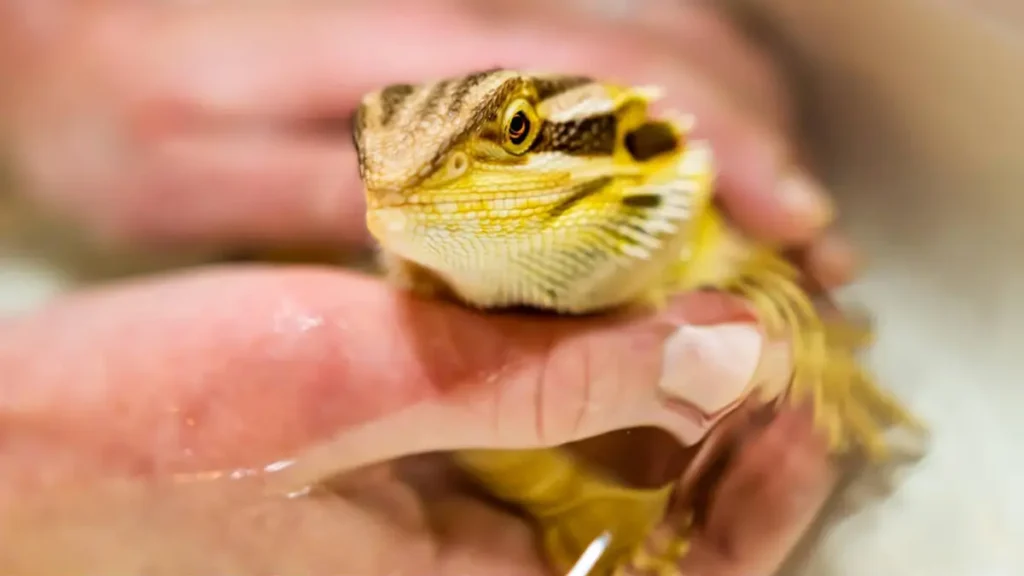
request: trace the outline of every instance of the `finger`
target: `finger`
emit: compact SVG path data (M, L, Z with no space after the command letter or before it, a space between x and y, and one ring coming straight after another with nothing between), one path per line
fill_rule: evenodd
M45 486L5 485L0 494L0 532L5 536L2 560L5 574L61 575L78 573L81 566L90 566L99 574L371 574L436 574L437 548L427 526L411 527L395 519L422 514L422 505L407 488L395 481L379 486L378 502L350 500L320 493L315 497L269 497L259 482L225 478L221 481L185 482L123 482L81 477ZM394 504L414 507L399 511ZM389 500L389 506L380 506L380 500Z
M485 573L496 576L517 576L527 574L550 574L550 567L537 549L536 536L532 527L521 519L478 500L463 496L450 496L434 503L431 507L431 514L441 541L439 573L456 575Z
M836 474L829 461L825 441L814 431L809 411L793 409L781 413L764 432L745 443L712 500L708 522L701 536L705 546L718 552L723 563L732 567L729 573L773 573L788 555L814 519L836 482Z
M783 76L767 50L744 37L738 26L712 5L699 3L680 3L673 0L661 0L647 3L647 8L631 12L643 26L660 32L667 41L673 42L680 57L692 63L701 74L714 80L727 95L769 128L787 138L792 136L795 122L792 98Z
M68 471L97 467L136 474L190 473L211 470L256 469L298 457L282 474L326 476L336 471L408 454L466 447L552 445L607 431L655 422L688 441L703 433L706 422L694 417L731 399L721 389L742 393L760 357L760 336L756 328L728 321L751 318L745 308L728 297L702 293L685 298L662 316L578 320L480 315L459 307L412 299L371 279L324 269L256 269L226 271L212 270L79 295L7 325L0 334L0 373L4 373L2 413L7 444L43 449L68 459ZM676 398L676 406L665 408L664 397Z
M173 136L155 147L149 157L138 163L132 187L139 195L114 194L126 201L111 197L106 205L85 207L100 232L115 238L143 238L150 243L190 243L213 244L227 240L243 245L286 245L294 243L367 245L371 242L365 228L365 206L357 174L350 168L357 163L353 147L328 139L308 137L281 137L259 133L234 132L230 134Z
M801 256L799 260L808 274L816 280L820 286L829 289L837 288L852 281L861 267L861 263L857 252L845 238L834 232L830 232L809 246Z
M775 63L766 51L745 37L736 25L715 6L707 3L679 2L675 0L649 0L638 2L627 0L581 0L553 3L542 0L513 0L499 3L511 10L541 11L567 18L588 18L606 20L617 26L630 26L649 34L654 33L703 76L713 80L728 98L736 100L756 117L781 134L790 134L793 127L792 101ZM487 2L488 8L500 2Z
M389 83L418 81L496 66L565 70L633 82L663 84L672 100L664 104L693 114L699 119L697 136L710 139L718 153L723 200L740 224L769 239L795 243L811 236L831 217L831 209L817 184L805 173L787 171L784 139L729 101L712 83L684 64L659 41L621 26L588 22L529 21L525 19L485 20L448 7L408 3L400 7L407 18L393 19L394 4L347 7L316 5L299 12L272 5L238 12L220 6L176 12L174 17L134 24L105 48L132 82L123 89L146 112L138 121L148 126L173 126L182 131L205 117L222 123L290 121L300 118L343 118L351 113L364 93ZM366 46L377 46L373 61L353 56L364 52ZM380 45L379 30L386 29L394 41Z

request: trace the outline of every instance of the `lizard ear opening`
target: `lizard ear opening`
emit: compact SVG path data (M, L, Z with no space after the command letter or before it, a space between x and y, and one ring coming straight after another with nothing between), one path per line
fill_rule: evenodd
M639 162L650 160L661 155L677 151L683 145L677 132L670 123L661 121L650 121L626 133L624 140L624 145L633 159Z
M519 156L526 153L530 148L535 140L540 128L540 122L533 107L525 100L520 99L515 101L506 109L502 124L502 144L505 150L511 154Z

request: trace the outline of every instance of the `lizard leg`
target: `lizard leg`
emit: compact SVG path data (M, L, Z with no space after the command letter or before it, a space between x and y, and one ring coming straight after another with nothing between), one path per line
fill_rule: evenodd
M662 566L675 565L675 557L687 548L687 541L677 539L664 543L664 548L675 553L669 560L662 549L653 554L645 545L646 540L664 518L675 483L652 489L637 489L624 486L580 462L561 449L539 449L535 450L489 450L459 451L455 457L459 464L485 486L491 494L526 511L538 525L544 549L555 569L564 572L570 569L590 544L605 531L612 537L609 546L591 572L596 576L616 573L631 574ZM670 574L662 570L656 574Z
M824 320L816 310L810 296L798 286L798 272L783 259L771 253L765 253L758 257L734 289L753 303L770 333L787 336L792 339L794 368L792 382L783 400L794 403L811 402L816 425L827 433L831 453L843 453L856 449L863 450L872 461L880 461L890 456L891 444L883 437L888 428L903 427L923 435L927 429L896 398L881 388L856 357L857 350L871 337L870 330L845 320Z

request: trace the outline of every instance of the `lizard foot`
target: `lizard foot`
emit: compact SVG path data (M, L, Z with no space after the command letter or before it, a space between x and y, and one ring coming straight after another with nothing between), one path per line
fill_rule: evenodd
M877 462L888 459L892 454L892 444L883 437L888 428L903 428L925 437L928 429L893 396L878 386L874 378L857 358L856 353L872 336L870 330L846 320L822 320L809 295L797 285L798 272L784 260L767 252L756 260L734 290L748 299L760 313L766 329L772 334L786 335L792 340L794 370L790 386L783 398L792 403L809 402L813 410L816 426L827 431L830 453L845 453L860 448L871 461Z

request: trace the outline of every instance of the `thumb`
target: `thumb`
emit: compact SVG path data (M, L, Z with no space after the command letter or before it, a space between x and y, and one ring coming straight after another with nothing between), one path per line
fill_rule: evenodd
M194 272L80 294L0 326L0 418L9 446L33 446L35 451L4 451L1 468L28 474L41 467L38 451L45 450L49 476L65 457L69 479L87 470L153 475L264 468L275 469L283 482L307 482L331 473L405 455L449 449L552 446L612 430L647 425L660 426L688 444L696 440L748 386L761 357L761 338L739 300L704 293L683 297L662 314L575 319L479 314L461 307L413 298L376 280L334 270L245 268Z
M432 383L436 393L417 394L418 401L341 431L333 438L308 450L277 472L276 480L285 489L303 486L341 471L413 454L475 448L534 448L555 446L627 428L655 426L668 431L686 446L695 444L745 397L755 378L775 374L783 385L789 369L785 348L774 344L764 349L762 333L749 312L739 301L721 294L695 293L678 298L663 314L580 319L485 316L438 303L411 302L404 312L403 333L387 345L401 356L413 357L408 373L393 364L410 382Z

